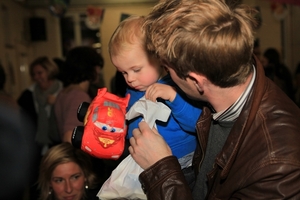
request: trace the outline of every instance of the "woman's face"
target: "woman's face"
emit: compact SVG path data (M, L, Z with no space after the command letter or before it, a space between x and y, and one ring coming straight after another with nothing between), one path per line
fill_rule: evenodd
M47 70L40 65L36 65L35 67L34 65L32 72L33 72L32 75L34 81L38 84L41 89L45 89L44 90L49 88L50 84L50 82L48 78L48 74Z
M57 200L78 200L82 199L84 192L85 181L86 181L84 174L82 170L79 165L73 162L69 162L67 163L61 164L57 166L54 170L50 181L50 185Z

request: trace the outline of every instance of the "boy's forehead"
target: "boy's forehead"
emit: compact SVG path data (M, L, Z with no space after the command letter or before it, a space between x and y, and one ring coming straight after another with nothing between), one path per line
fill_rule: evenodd
M146 50L144 46L137 40L135 41L129 41L113 44L110 49L110 56L112 57L116 57L125 56L132 52L138 51L139 52L141 51L146 53Z

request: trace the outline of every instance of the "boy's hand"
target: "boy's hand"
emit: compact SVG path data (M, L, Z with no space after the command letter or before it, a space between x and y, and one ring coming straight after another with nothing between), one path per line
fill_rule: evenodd
M167 100L171 102L175 99L176 95L176 89L171 86L164 84L156 83L150 86L149 86L145 93L145 98L154 102L156 102L157 98L161 98L165 100Z

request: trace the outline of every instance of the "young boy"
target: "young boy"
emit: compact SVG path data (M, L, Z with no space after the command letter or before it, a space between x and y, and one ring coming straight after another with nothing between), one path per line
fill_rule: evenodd
M193 153L196 147L195 126L198 118L201 112L200 106L193 105L185 100L186 96L178 93L177 87L155 56L150 54L146 50L145 35L142 31L142 25L144 21L144 17L140 16L131 16L120 23L120 24L113 34L109 43L109 51L111 60L114 65L123 75L128 85L127 93L131 94L127 110L129 110L135 102L144 96L149 100L162 102L168 106L171 110L171 115L166 123L156 121L157 128L170 147L173 153L179 160L182 169L187 168L192 164ZM142 116L129 121L128 128L128 138L131 138L133 129L138 127L138 123L142 120Z

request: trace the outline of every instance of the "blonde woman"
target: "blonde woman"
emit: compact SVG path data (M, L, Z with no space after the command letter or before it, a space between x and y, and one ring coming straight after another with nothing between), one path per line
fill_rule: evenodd
M26 112L36 125L36 131L35 140L37 144L41 150L41 154L44 154L47 150L54 142L50 135L55 129L56 124L51 120L51 116L55 114L52 113L52 107L56 99L57 95L63 87L62 82L56 78L59 72L59 70L56 64L46 56L36 58L30 65L29 68L31 78L34 83L30 87L23 91L18 100L18 103L25 112ZM56 143L59 141L55 141Z
M41 56L32 61L29 67L30 74L33 84L23 91L17 101L18 104L32 122L34 124L35 130L32 140L34 141L35 146L37 154L35 157L33 168L34 166L33 172L37 172L39 163L42 155L52 146L56 144L61 142L58 133L55 119L54 118L53 105L56 100L57 94L62 90L63 86L62 82L57 79L56 78L59 72L58 66L50 59L46 56ZM30 200L36 200L38 195L38 191L36 189L36 184L33 184L37 181L38 173L32 173L32 182L30 182Z
M82 200L89 200L98 199L93 193L91 189L95 187L96 178L92 170L92 164L90 158L91 157L79 149L74 148L69 142L64 142L53 147L46 153L42 159L40 166L39 177L38 182L38 186L40 190L40 200L59 200L63 199Z

